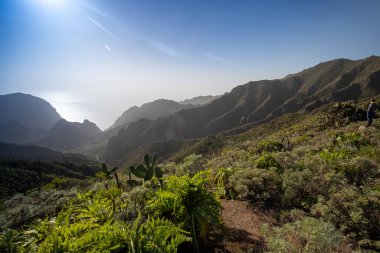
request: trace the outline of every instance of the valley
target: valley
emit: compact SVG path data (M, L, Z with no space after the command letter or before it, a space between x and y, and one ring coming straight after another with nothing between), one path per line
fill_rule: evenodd
M379 171L380 124L377 117L372 127L364 127L369 98L374 97L379 101L379 88L380 58L374 56L356 61L340 59L323 63L282 79L258 81L239 86L222 96L191 99L181 103L162 99L126 110L111 127L103 131L89 120L79 123L66 121L57 114L36 113L55 120L37 120L50 123L37 126L11 111L15 103L2 107L3 120L0 128L15 131L14 136L20 136L17 131L29 133L27 138L2 137L0 145L1 194L0 217L1 241L8 241L16 252L111 252L151 251L156 248L160 252L375 252L379 250L380 218ZM45 104L45 111L55 112L54 108ZM5 100L15 95L2 95L0 103ZM17 95L18 99L30 99L29 95ZM29 116L29 105L21 110ZM12 124L24 127L8 127Z

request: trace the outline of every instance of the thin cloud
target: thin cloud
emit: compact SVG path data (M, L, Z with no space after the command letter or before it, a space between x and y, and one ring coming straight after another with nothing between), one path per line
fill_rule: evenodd
M177 58L180 56L180 53L176 50L160 43L154 42L152 42L151 45L156 49L172 57Z
M118 41L120 41L120 39L106 28L101 24L91 17L89 16L87 16L88 20L91 22L100 29L104 32L110 36L114 39Z
M88 10L102 17L112 20L115 20L111 16L107 14L102 11L99 10L99 9L92 5L90 5L86 3L82 3L83 8L84 7Z
M107 44L105 44L104 47L108 52L112 52L112 48Z
M223 59L214 55L206 53L205 53L202 55L210 59L217 61L225 61Z
M207 53L203 53L202 55L207 58L220 63L226 66L234 68L239 68L242 67L238 65L233 62L230 61L220 57L216 56L212 54Z

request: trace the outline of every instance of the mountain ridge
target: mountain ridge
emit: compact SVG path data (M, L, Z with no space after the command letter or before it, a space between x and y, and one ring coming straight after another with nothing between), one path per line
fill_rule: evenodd
M213 135L247 124L261 124L281 115L298 112L305 113L310 112L325 104L336 101L351 100L378 94L380 90L380 57L372 56L358 61L340 59L324 62L295 74L289 75L281 79L254 81L236 87L221 97L205 105L194 108L181 110L170 115L154 120L141 120L133 123L124 131L119 132L115 137L110 138L105 157L106 161L121 164L131 159L128 155L140 146L152 142L174 140L185 140Z

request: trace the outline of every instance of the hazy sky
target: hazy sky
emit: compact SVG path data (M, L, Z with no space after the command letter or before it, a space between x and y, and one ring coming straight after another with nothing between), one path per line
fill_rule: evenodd
M320 0L316 1L272 0L78 0L0 0L0 94L19 92L27 93L44 98L52 104L64 118L73 121L81 121L86 118L96 123L102 128L109 127L121 113L129 107L161 98L180 100L200 95L221 94L236 86L252 80L280 78L289 73L294 73L323 61L338 58L356 59L380 54L380 0Z

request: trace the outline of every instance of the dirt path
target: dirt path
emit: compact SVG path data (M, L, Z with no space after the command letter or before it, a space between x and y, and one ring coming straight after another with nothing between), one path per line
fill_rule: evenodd
M213 240L212 244L215 246L212 252L229 252L233 253L238 252L243 252L258 253L263 252L263 239L260 230L260 226L264 223L271 222L268 215L263 214L253 207L250 203L246 201L226 200L222 200L222 202L224 209L222 213L223 225L224 226L212 232Z

